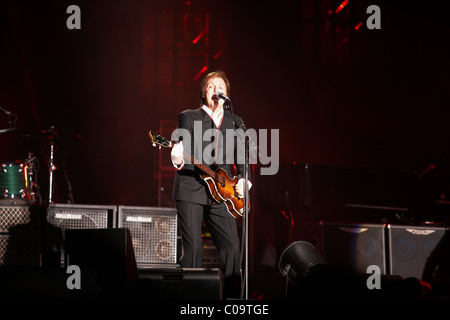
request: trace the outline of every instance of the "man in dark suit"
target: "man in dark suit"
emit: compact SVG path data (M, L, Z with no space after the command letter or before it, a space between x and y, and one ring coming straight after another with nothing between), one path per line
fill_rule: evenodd
M202 248L201 227L204 220L218 250L220 257L225 280L224 284L225 296L237 297L238 293L241 271L240 251L238 233L235 218L228 212L225 204L215 202L212 198L205 183L200 176L201 171L190 162L183 153L189 154L212 169L222 168L227 171L230 177L238 176L239 180L235 187L236 192L242 199L244 192L244 166L241 162L236 163L236 155L244 150L236 150L240 145L225 137L232 130L243 124L242 119L225 108L225 99L220 97L219 92L226 96L230 93L230 84L224 72L216 71L205 76L200 85L201 107L194 110L187 110L180 113L178 117L177 134L174 140L179 141L172 149L171 156L173 164L177 170L174 181L173 195L177 208L183 248L183 254L181 260L181 266L187 268L198 268L202 266ZM252 187L249 180L248 187Z

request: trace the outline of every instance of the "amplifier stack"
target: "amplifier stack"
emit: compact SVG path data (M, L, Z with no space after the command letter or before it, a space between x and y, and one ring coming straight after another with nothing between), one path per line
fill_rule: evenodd
M104 205L68 204L50 204L46 211L38 206L0 206L0 266L39 266L46 262L64 265L66 257L65 248L65 235L68 230L128 229L130 234L138 269L157 267L177 267L177 253L178 249L177 216L175 208L125 206Z
M223 281L221 269L212 267L191 269L181 268L178 263L181 243L178 234L177 212L175 208L102 205L50 204L46 211L37 207L0 206L0 287L0 297L13 295L34 294L38 296L47 289L40 286L42 282L56 284L57 288L49 288L51 296L88 299L119 297L143 299L222 299ZM71 267L78 267L82 275L79 286L85 290L65 290L70 276L64 273ZM24 272L26 276L34 280L22 289ZM55 273L55 279L48 275L49 270ZM9 266L24 266L28 268L10 268Z
M344 271L362 274L366 273L369 266L374 265L378 266L382 274L389 275L396 275L406 278L410 277L421 279L425 277L426 266L437 249L440 242L444 241L447 229L439 226L415 226L384 224L358 224L327 222L321 222L322 238L321 252L330 264Z

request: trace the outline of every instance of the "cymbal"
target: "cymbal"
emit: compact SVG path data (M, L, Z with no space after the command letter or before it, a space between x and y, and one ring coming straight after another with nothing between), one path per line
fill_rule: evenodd
M43 130L39 131L28 131L16 132L17 135L28 138L44 138L49 140L60 139L80 139L83 137L79 134L77 134L60 132L56 130Z

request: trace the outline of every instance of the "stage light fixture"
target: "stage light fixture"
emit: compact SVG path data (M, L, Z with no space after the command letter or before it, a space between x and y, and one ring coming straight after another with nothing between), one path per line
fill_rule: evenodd
M317 276L321 276L328 273L331 269L331 267L325 259L316 249L311 243L304 241L297 241L292 243L287 247L285 249L281 255L279 262L279 270L282 275L286 277L288 282L295 286L300 286L304 280L314 278Z

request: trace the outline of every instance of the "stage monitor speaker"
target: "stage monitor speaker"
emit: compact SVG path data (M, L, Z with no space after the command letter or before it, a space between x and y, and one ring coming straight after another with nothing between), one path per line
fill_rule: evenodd
M387 270L385 251L385 224L348 224L329 222L321 222L322 236L322 253L330 265L348 273L354 273L363 274L367 273L367 268L371 265L375 265L379 267L382 274L386 274Z
M222 300L222 290L223 277L220 268L169 268L167 269L143 269L139 270L139 279L140 283L135 293L138 299L161 300Z
M66 247L66 268L71 265L75 265L79 267L81 271L81 288L85 288L86 292L98 293L98 297L108 297L116 295L125 294L124 289L131 286L138 278L137 268L129 229L121 228L113 229L69 229L65 231ZM82 283L84 278L91 281Z
M129 228L131 235L137 264L139 269L165 266L170 267L175 267L177 263L177 213L176 208L148 207L118 206L118 228Z
M445 227L431 227L388 225L389 256L390 258L390 274L402 276L403 278L412 277L422 279L423 272L428 258L446 232Z

